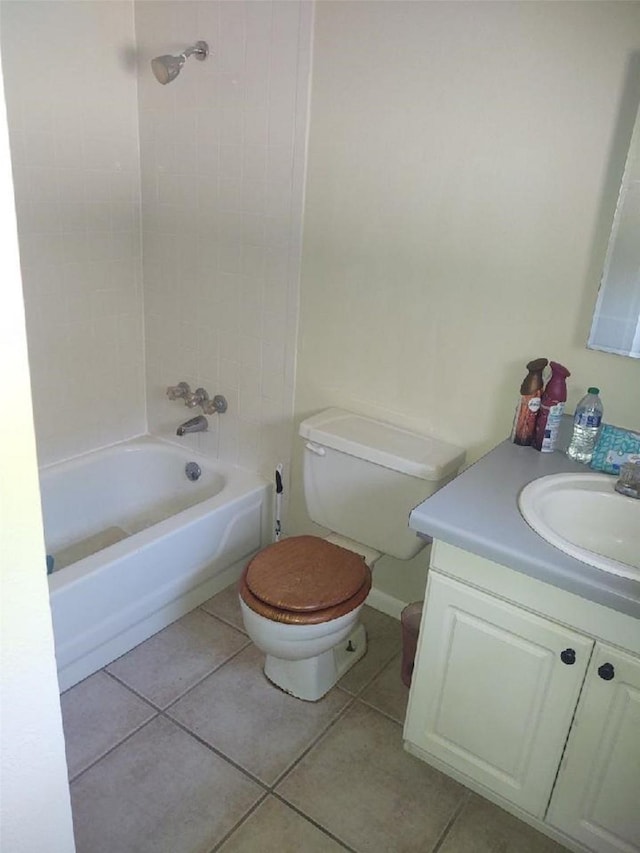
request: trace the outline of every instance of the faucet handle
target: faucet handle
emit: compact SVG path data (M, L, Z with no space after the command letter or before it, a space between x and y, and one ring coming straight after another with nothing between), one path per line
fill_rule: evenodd
M228 405L226 398L222 395L218 394L211 399L207 398L207 400L201 404L203 411L207 414L221 414L227 411Z
M208 391L201 387L196 389L193 393L190 393L185 396L185 405L190 408L194 408L199 405L204 409L209 399Z
M170 400L174 400L182 398L186 399L191 394L191 390L189 384L183 381L174 386L167 387L166 392L167 395Z

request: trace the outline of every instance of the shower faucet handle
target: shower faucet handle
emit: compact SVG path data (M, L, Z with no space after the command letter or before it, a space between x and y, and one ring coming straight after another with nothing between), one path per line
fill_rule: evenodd
M167 397L171 400L174 400L183 398L186 400L191 394L191 390L189 384L183 381L174 386L168 386L166 390Z
M194 393L188 396L185 400L185 404L190 407L200 406L205 414L222 414L227 410L228 406L226 398L221 395L216 395L211 399L204 388L198 388Z
M222 395L217 394L212 399L208 399L205 404L202 404L202 408L205 414L221 414L227 411L228 405L226 398Z
M166 388L166 393L170 400L184 399L185 406L192 408L200 406L205 414L222 414L227 410L228 404L226 399L223 395L217 394L211 399L207 391L202 386L192 392L188 383L184 382L180 382L175 386L170 386Z
M209 396L207 391L204 388L200 387L193 392L186 395L185 398L185 405L190 408L195 408L196 406L200 406L204 407L209 400Z

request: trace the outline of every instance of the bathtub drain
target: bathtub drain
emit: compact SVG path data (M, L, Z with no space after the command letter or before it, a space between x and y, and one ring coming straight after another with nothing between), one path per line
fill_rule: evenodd
M185 466L185 473L187 478L191 481L197 481L200 477L202 472L200 466L195 462L188 462Z

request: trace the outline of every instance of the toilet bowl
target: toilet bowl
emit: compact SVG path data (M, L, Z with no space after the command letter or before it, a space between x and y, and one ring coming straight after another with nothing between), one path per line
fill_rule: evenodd
M270 681L297 698L316 701L328 692L342 675L366 653L366 633L357 620L371 585L371 572L363 556L327 540L312 536L297 536L268 546L247 565L239 585L240 604L245 627L254 644L266 654L264 673Z
M371 567L382 554L409 561L426 544L407 527L410 511L455 475L465 456L462 448L334 407L302 421L298 434L304 439L303 485L307 510L311 520L332 533L325 539L314 536L296 536L268 546L251 559L241 579L239 593L242 616L249 637L266 655L264 670L267 678L282 689L299 698L316 702L367 652L366 633L358 618L371 586Z

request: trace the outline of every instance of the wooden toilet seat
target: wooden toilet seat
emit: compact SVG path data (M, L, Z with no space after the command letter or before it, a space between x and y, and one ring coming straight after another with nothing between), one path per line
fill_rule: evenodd
M247 565L240 581L239 591L242 599L251 610L272 621L295 624L317 624L335 619L350 612L364 602L371 586L371 573L363 558L353 552L315 536L297 536L268 546L256 555Z

